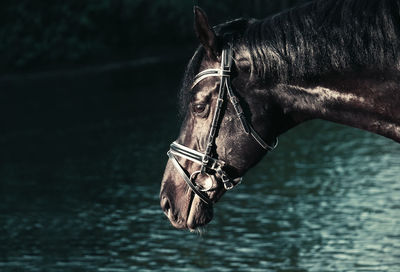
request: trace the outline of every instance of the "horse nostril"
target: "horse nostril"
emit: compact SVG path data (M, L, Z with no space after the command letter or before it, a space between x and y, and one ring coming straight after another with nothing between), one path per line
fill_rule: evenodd
M160 202L161 206L161 207L165 214L168 216L170 208L170 203L168 198L164 196L162 196L161 203Z

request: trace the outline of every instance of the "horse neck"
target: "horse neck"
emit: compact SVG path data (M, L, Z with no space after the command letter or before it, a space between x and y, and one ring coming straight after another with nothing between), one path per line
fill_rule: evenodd
M267 93L272 95L284 113L283 125L278 133L282 133L289 128L306 120L318 118L332 121L367 130L400 141L400 38L400 17L399 12L400 0L375 1L371 0L329 0L314 2L302 8L289 11L280 15L253 23L247 30L243 40L247 50L250 53L254 69L264 82L268 82L276 87L265 86Z
M400 142L400 72L396 71L384 72L358 72L326 76L316 80L294 84L279 84L270 91L286 118L292 122L292 126L311 119L322 119L339 123L362 129L385 136L394 140Z

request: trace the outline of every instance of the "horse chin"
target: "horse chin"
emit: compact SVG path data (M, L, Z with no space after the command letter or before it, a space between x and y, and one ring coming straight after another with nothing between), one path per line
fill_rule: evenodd
M201 200L197 195L195 195L190 205L186 224L187 228L191 231L196 231L201 227L205 226L207 224L212 220L213 216L213 208L204 204Z

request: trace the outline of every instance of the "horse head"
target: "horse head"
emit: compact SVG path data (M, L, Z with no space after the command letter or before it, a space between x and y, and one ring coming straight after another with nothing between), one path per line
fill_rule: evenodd
M206 14L199 8L195 6L195 32L201 44L189 63L185 75L181 92L181 100L184 117L179 136L168 153L169 158L162 181L160 196L162 209L174 227L193 229L207 224L213 217L213 204L217 202L225 192L241 182L241 177L269 151L276 146L278 132L273 129L281 116L268 96L258 90L261 84L251 70L251 60L247 52L240 47L240 35L252 21L242 19L230 22L213 29L209 25Z

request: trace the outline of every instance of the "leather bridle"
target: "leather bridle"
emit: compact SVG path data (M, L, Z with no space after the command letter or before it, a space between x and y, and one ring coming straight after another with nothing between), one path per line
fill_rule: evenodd
M216 108L214 114L211 127L208 138L206 149L203 153L198 151L174 142L170 145L170 149L167 153L174 166L187 184L196 195L204 202L209 205L212 205L212 201L208 196L206 192L210 190L212 186L208 188L203 188L195 183L196 177L200 174L204 174L211 178L211 175L217 175L222 181L226 190L230 190L241 182L241 178L232 179L224 170L225 162L216 158L212 157L212 149L215 143L216 134L219 127L218 125L220 121L222 108L226 94L231 102L245 132L251 135L258 144L264 149L268 151L274 150L278 144L277 137L272 145L267 144L258 134L247 121L244 114L237 97L233 92L230 80L233 55L231 47L223 49L221 59L221 68L217 69L207 69L199 73L194 78L192 89L202 80L209 77L220 77L220 82ZM176 156L182 157L200 165L200 170L194 172L189 176L178 161Z

